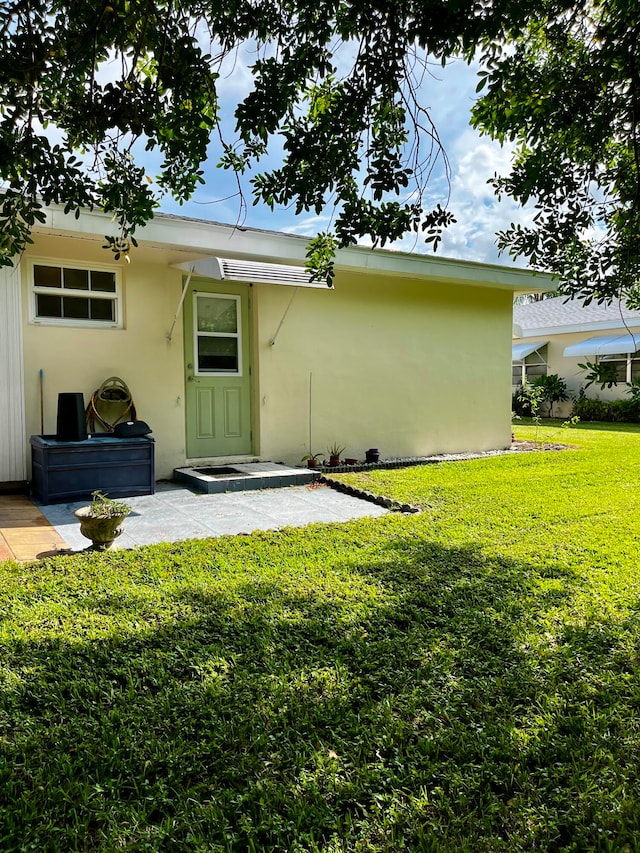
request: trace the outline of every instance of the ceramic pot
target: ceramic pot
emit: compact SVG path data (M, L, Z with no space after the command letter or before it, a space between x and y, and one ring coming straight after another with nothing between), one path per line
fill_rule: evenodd
M379 460L379 450L376 448L372 448L367 450L365 456L366 454L366 463L377 463Z
M83 536L91 541L94 550L105 550L111 547L115 539L123 533L126 515L110 517L98 517L90 514L90 507L86 506L78 509L74 513L80 522L80 531Z

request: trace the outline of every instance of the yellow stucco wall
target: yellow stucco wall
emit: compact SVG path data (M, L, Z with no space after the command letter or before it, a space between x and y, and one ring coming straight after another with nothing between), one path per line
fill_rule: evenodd
M299 289L272 347L271 342L294 293L294 288L268 285L253 286L252 334L254 450L261 458L298 464L307 450L309 430L309 378L312 374L312 450L324 452L333 441L346 446L345 455L363 458L365 449L376 445L384 457L493 449L508 446L510 439L510 390L511 292L386 278L382 276L338 272L335 291ZM125 312L124 329L93 329L35 325L28 323L29 292L26 263L23 269L24 352L27 435L40 433L39 369L45 370L45 434L55 434L58 393L82 391L86 401L104 379L117 374L129 384L140 418L151 424L156 442L156 477L169 477L174 467L185 465L184 381L182 317L176 324L171 343L166 339L180 299L182 275L158 249L137 249L130 266L121 263ZM97 241L39 236L26 257L104 264L110 259Z
M257 403L259 410L261 450L273 458L296 463L307 450L309 429L309 385L311 373L312 438L313 452L324 451L334 441L347 447L345 455L363 459L365 449L377 446L383 456L413 455L506 447L510 441L510 381L511 293L350 274L336 276L336 291L299 290L273 347L270 343L291 298L290 289L264 285L254 288L258 322L258 376Z
M83 392L86 404L102 381L113 375L121 377L130 388L139 418L151 424L156 442L156 473L159 478L169 476L174 466L184 460L184 389L182 324L177 323L171 344L166 339L180 297L182 277L179 271L171 269L164 263L155 264L148 259L154 256L140 252L130 264L113 264L123 272L124 329L79 328L29 324L28 319L29 294L27 264L23 263L24 361L27 435L40 433L39 369L44 369L45 434L56 434L57 401L59 392ZM46 237L36 237L25 258L47 258L103 265L110 262L110 255L97 242Z

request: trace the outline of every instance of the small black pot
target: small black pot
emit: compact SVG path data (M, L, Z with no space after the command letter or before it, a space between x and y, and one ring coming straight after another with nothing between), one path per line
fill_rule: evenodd
M366 462L369 463L377 463L379 460L379 450L376 448L371 448L365 452Z

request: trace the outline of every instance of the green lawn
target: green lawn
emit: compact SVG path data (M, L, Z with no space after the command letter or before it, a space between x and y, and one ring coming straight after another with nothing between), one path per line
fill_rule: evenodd
M577 448L566 452L528 453L344 477L351 482L424 508L424 513L119 552L56 558L26 566L0 562L0 851L75 851L327 851L456 851L640 851L640 572L638 567L640 428L588 426L552 436ZM536 427L519 426L517 436L531 437Z

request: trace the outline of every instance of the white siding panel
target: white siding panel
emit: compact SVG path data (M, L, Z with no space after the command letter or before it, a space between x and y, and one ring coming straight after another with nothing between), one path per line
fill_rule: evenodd
M21 481L26 479L26 438L24 404L23 357L20 271L18 267L0 267L0 482Z

